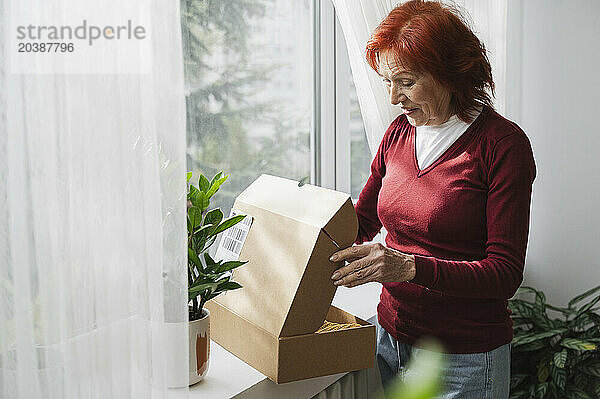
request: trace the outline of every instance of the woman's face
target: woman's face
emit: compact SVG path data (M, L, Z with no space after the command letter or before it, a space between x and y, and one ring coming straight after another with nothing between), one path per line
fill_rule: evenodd
M392 56L387 53L381 53L380 73L383 77L384 83L390 96L391 105L400 105L410 124L414 126L425 126L440 125L448 120L452 116L450 105L451 93L436 81L428 72L415 72L404 69L400 64L395 62Z

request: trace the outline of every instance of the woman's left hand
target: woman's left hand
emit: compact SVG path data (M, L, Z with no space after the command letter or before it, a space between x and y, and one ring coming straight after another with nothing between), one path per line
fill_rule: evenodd
M353 246L339 251L333 254L330 260L336 262L344 260L351 262L347 265L342 267L335 271L331 277L335 285L342 285L348 287L353 287L370 282L399 282L410 281L415 277L416 273L414 256L387 247L378 243L376 244Z

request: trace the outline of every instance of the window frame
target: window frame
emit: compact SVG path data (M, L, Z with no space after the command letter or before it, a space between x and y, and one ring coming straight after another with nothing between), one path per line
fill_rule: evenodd
M311 153L312 157L311 180L316 185L349 193L351 192L351 146L350 125L348 117L350 111L348 102L337 100L350 97L350 89L348 85L350 77L350 69L343 32L331 0L313 0L314 20L314 60L315 64L314 87L314 127L311 133Z
M314 126L311 137L311 149L313 157L313 163L311 181L315 184L327 188L336 189L335 179L336 135L335 116L336 114L335 103L335 14L333 4L330 0L313 0L314 18L314 76L314 94L313 98L314 106Z

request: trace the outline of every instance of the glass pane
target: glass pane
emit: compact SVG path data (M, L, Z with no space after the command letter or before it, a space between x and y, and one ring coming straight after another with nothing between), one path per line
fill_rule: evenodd
M351 197L357 199L367 180L370 173L371 155L367 141L364 126L352 75L350 70L349 89L350 104L349 115L350 122L351 158Z
M298 180L310 174L310 130L312 125L313 67L313 36L311 0L290 1L286 0L182 0L182 16L186 85L188 148L187 155L188 168L196 177L200 171L210 178L220 170L230 176L212 202L210 207L219 206L227 213L238 194L263 172Z

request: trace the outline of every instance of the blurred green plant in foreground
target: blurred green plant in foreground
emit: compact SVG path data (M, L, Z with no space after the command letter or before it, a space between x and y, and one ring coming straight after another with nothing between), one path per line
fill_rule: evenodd
M418 350L408 363L406 372L403 380L399 377L386 394L386 399L430 399L435 398L441 393L442 383L442 370L444 366L444 360L441 346L433 341L428 341L420 345L426 350Z

